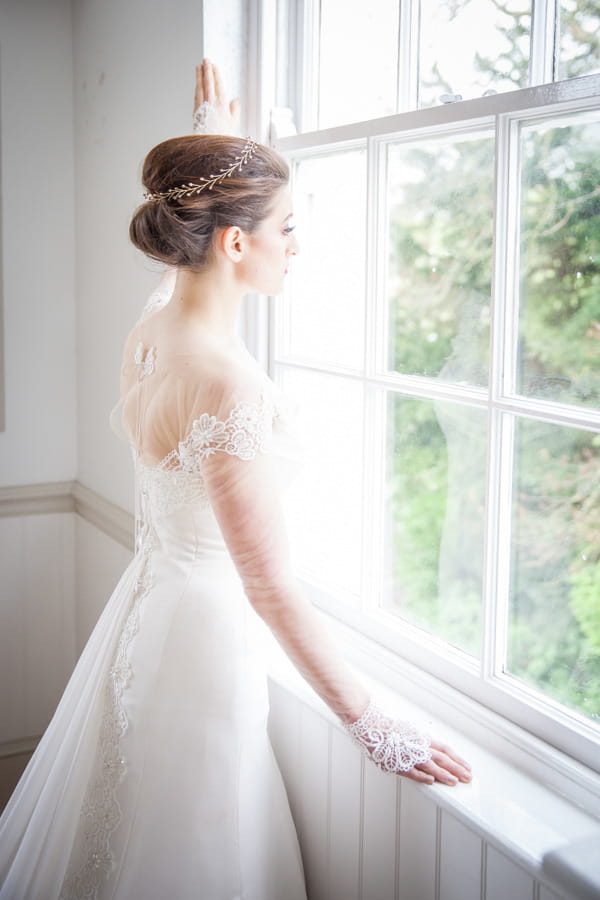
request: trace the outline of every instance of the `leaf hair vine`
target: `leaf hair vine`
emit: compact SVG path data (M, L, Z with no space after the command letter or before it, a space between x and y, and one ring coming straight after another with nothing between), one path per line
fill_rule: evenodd
M242 152L231 166L221 169L218 174L200 178L198 183L189 182L181 186L160 192L145 191L144 197L147 201L170 200L178 200L200 194L205 189L212 190L213 187L232 175L235 171L242 168L254 155L257 145L256 141L248 137Z

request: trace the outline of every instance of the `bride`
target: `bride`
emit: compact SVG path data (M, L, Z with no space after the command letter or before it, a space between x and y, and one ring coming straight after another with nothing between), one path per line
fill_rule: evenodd
M424 783L470 781L469 767L452 750L381 711L341 659L294 580L289 564L279 496L293 466L292 431L283 397L237 338L236 318L245 293L278 294L297 250L286 162L267 146L230 136L237 108L227 103L217 70L206 60L197 71L197 121L204 133L169 139L150 151L143 166L145 201L135 212L130 229L132 243L171 271L167 299L149 305L124 344L119 419L133 452L140 505L136 554L111 597L77 665L56 712L0 821L0 900L54 900L58 898L138 898L161 900L303 900L305 893L301 859L283 784L268 741L266 679L260 651L260 629L265 622L294 664L369 757L384 770Z

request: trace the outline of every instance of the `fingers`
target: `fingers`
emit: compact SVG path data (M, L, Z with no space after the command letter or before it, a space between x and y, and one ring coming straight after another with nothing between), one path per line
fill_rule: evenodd
M203 99L210 104L215 105L217 96L215 86L215 68L211 62L205 58L202 63L202 80L204 96Z
M213 76L214 88L216 96L218 102L222 103L226 103L226 94L224 84L220 73L215 64L212 67L213 72Z
M235 98L230 102L229 106L230 114L234 123L238 123L240 118L241 107L241 103L239 98Z
M203 74L203 67L201 64L196 66L195 71L196 79L195 83L194 106L194 113L204 101Z
M406 776L421 783L431 784L436 781L449 786L454 786L459 783L469 783L472 779L471 766L449 747L432 740L431 745L432 755L429 762L414 767Z

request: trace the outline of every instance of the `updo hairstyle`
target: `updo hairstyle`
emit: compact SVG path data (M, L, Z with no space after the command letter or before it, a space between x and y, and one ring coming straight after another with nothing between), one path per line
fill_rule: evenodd
M256 143L254 151L247 162L222 181L191 196L150 200L141 205L134 214L129 229L130 238L134 245L151 258L171 266L200 270L209 258L216 229L234 225L251 234L269 214L277 191L289 181L289 169L284 159L268 147ZM143 165L142 182L147 191L153 194L163 192L208 178L233 165L244 151L247 141L234 137L215 135L191 135L167 140L154 147L147 155Z

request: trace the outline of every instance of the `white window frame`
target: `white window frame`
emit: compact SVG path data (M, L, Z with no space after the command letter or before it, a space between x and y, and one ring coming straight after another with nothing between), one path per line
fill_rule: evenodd
M571 715L549 700L540 701L516 680L495 677L497 637L506 624L497 612L502 604L485 605L481 671L463 653L405 623L390 629L390 615L338 602L328 591L306 582L307 593L330 618L351 656L367 671L396 688L410 680L414 696L421 696L427 707L443 717L449 703L480 741L501 741L506 755L540 777L540 765L548 782L568 794L597 815L600 811L600 754L597 731L581 716ZM496 232L492 335L494 364L488 391L494 408L489 415L489 455L497 471L510 462L506 448L510 444L510 414L522 412L554 423L600 431L598 411L506 396L502 369L512 360L516 345L505 341L505 320L516 311L498 302L498 297L515 297L516 258L508 238L517 208L516 188L510 189L507 174L518 162L518 126L521 121L575 109L590 109L600 107L600 75L593 75L554 84L543 84L554 71L554 59L548 48L554 43L553 0L536 8L532 24L531 80L543 85L444 106L402 112L380 119L284 137L270 132L271 143L292 160L354 145L366 146L368 155L368 272L367 295L376 298L377 268L373 264L376 243L384 228L377 195L378 172L386 142L489 126L496 130ZM372 431L370 418L377 415L376 389L400 387L416 396L444 399L456 398L488 409L487 392L437 383L385 373L374 357L367 362L366 380L372 389L365 420L366 470L380 469L385 463L379 450L366 438ZM290 14L303 37L296 60L297 76L315 40L316 28L304 0L289 0ZM269 304L268 335L262 346L271 373L283 365L331 373L335 368L277 358L274 307ZM264 41L274 43L276 29L275 0L254 0L253 15ZM386 317L372 300L367 311L367 348L382 347L381 332ZM503 538L494 522L507 520L495 495L487 531L487 557L496 560L495 543ZM406 110L416 98L416 85L409 83L411 41L405 37L406 54L398 83L407 86L398 103ZM264 107L281 105L275 92L276 61L262 69ZM508 592L507 572L495 565L487 566L487 595L499 583L501 591ZM404 5L401 22L414 22L415 4ZM308 102L296 92L304 123L308 121ZM378 500L364 490L365 504L377 504ZM378 537L376 533L366 551L367 560ZM263 113L261 134L266 140ZM403 34L415 35L413 26ZM489 489L497 493L497 483Z

